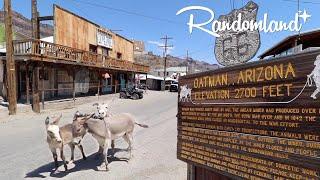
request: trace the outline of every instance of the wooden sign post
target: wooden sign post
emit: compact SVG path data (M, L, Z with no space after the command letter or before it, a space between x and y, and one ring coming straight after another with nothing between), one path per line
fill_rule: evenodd
M272 60L255 62L182 77L179 82L178 133L177 154L178 158L194 166L196 173L193 179L200 179L196 171L206 171L207 176L220 178L225 177L240 179L319 179L320 165L320 51L318 50L288 56Z
M7 90L9 106L9 114L12 115L16 114L17 108L17 103L16 82L16 76L15 63L13 55L13 44L12 19L11 0L6 0L4 1L5 15L5 25L6 45L6 59L7 79Z

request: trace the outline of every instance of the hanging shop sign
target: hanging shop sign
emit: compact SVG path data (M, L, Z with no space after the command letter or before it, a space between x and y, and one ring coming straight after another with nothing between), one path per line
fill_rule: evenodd
M102 77L106 79L110 78L110 74L109 73L105 73L101 75L103 76Z
M113 43L112 36L109 34L99 30L97 32L97 44L104 47L112 49L111 48L113 47Z
M180 15L187 12L205 12L210 15L208 20L204 22L200 22L196 20L195 14L191 13L189 16L188 27L190 35L195 28L207 33L216 38L215 47L214 48L216 59L221 65L230 66L244 63L252 59L256 54L260 46L260 32L271 33L283 31L293 31L298 32L311 16L305 11L307 10L296 12L292 20L286 22L284 21L270 19L267 13L263 14L263 19L257 21L258 5L252 1L249 1L245 6L239 9L235 9L227 15L222 15L216 20L214 11L209 8L201 6L189 6L182 9L177 12L176 15Z
M320 167L320 57L320 51L312 51L265 61L255 62L182 77L178 80L180 87L178 109L178 158L198 167L203 167L217 173L237 179L319 179Z

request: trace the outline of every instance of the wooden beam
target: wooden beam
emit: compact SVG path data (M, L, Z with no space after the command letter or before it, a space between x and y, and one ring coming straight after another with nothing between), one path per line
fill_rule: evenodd
M75 67L72 68L73 84L73 102L75 107L75 93L76 95L75 88L75 70L76 72Z
M29 84L30 80L29 73L29 64L27 61L25 65L26 71L26 80L25 78L26 84L26 104L30 105L28 104L30 104L30 89Z
M39 21L44 21L53 20L53 16L41 16L43 17L38 17L38 21L41 22Z
M97 75L98 73L98 86L97 93L98 99L99 101L100 89L101 83L100 85L101 81L100 71L99 69Z
M13 115L16 114L17 107L17 103L16 82L16 70L15 63L13 55L13 44L12 19L11 0L4 0L5 18L5 24L6 44L6 60L7 80L7 87L8 85L7 91L9 106L9 115Z
M32 13L32 38L36 39L40 39L39 26L38 16L37 5L37 0L33 0L31 1Z
M33 102L33 111L39 113L40 113L40 106L39 102L40 104L39 89L38 91L39 87L39 67L37 61L34 65L33 71L32 74L33 72L32 86Z
M42 91L41 89L42 97L41 96L42 104L42 109L44 109L44 103L45 95L44 88L45 90L44 83L44 74L45 76L44 67L44 63L42 63Z

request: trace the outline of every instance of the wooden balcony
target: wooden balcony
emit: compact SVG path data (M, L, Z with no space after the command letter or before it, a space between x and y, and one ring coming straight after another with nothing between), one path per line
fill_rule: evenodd
M65 46L56 44L34 39L29 39L25 40L20 40L14 41L14 54L17 60L28 60L50 62L66 64L73 64L87 66L109 69L137 72L140 73L148 73L150 68L147 66L123 60L114 59L110 57L102 55Z

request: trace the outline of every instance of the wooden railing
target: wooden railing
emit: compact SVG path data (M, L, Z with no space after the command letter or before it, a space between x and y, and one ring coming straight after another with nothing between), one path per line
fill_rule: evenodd
M149 72L149 66L147 66L123 60L119 60L103 55L77 49L61 45L56 44L34 39L29 39L25 40L20 40L14 41L14 55L19 56L23 56L27 55L39 57L47 58L72 62L76 63L80 63L86 65L114 69L120 69L126 71L141 72L145 73Z

